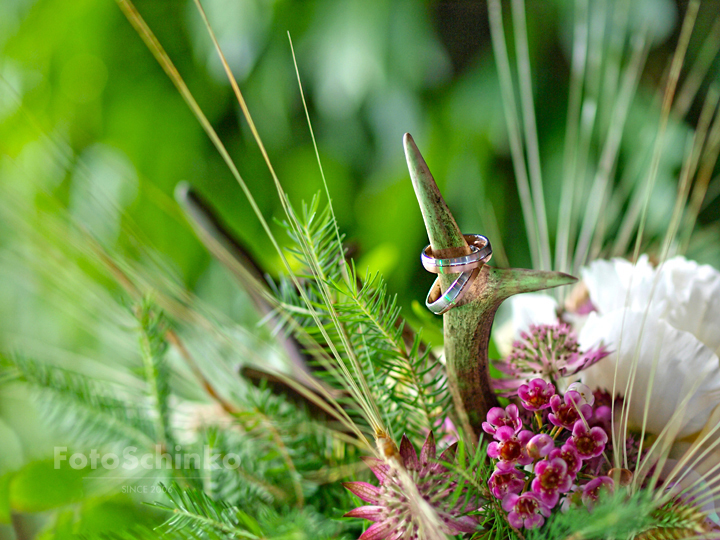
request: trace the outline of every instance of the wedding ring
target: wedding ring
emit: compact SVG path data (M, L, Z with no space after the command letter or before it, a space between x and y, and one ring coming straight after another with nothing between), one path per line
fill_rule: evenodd
M478 275L479 271L476 267L475 269L461 273L443 294L441 290L440 277L436 278L426 298L426 306L429 310L438 315L445 313L456 305ZM434 301L431 299L437 297Z
M484 236L477 234L463 235L471 250L471 254L465 256L442 259L432 257L432 250L430 245L426 246L421 253L421 260L424 267L427 271L437 274L450 274L467 272L472 270L489 261L492 255L492 249L489 240Z

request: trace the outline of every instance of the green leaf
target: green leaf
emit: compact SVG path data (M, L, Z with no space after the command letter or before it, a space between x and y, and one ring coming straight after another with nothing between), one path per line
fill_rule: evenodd
M81 500L84 494L83 479L86 473L83 469L75 470L65 464L59 468L55 468L53 460L47 460L29 463L19 471L10 479L9 488L9 500L11 510L19 512L39 512L60 507Z

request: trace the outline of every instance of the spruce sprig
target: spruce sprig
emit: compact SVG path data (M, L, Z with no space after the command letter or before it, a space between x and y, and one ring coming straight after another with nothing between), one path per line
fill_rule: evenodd
M155 411L154 423L156 441L165 447L171 447L175 445L170 427L170 408L168 402L171 391L169 382L170 372L165 357L167 342L165 337L166 323L164 315L146 298L135 310L136 317L140 325L140 347L143 361L145 378L148 386Z
M309 311L303 308L303 300L287 281L276 288L281 306L285 307L285 315L294 319L303 330L317 342L321 351L327 350L326 336L337 343L343 341L339 333L344 333L351 351L343 350L342 355L350 363L349 355L356 358L377 406L383 413L386 424L398 434L408 432L419 438L445 417L450 406L443 369L418 335L414 335L402 319L396 297L389 295L383 278L379 274L360 277L354 265L338 259L335 233L335 219L328 206L320 210L318 196L308 205L304 205L299 222L302 238L298 237L298 228L287 227L294 244L289 248L303 268L297 274L302 277L305 296L312 301L314 311L323 323L322 332L316 327ZM327 362L327 354L315 358L323 370L318 375L339 390L346 390L346 382L340 372ZM333 313L339 323L333 321Z
M120 388L46 362L17 355L0 357L0 365L5 375L6 382L17 381L23 382L36 390L40 402L46 411L48 423L64 429L72 439L81 443L94 444L117 443L121 441L149 448L155 443L153 425L149 420L146 407L135 404L142 401L139 396L130 394L127 388Z
M155 507L172 512L172 516L162 525L155 530L163 535L181 533L191 538L264 540L274 538L307 538L320 539L339 538L342 526L311 509L278 511L266 506L254 515L247 512L243 508L212 499L204 492L193 489L184 489L175 483L163 488L169 499L169 504L155 503Z

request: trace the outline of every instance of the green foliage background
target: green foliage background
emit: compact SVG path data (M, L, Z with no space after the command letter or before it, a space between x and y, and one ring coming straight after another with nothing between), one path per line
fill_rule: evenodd
M510 159L499 86L490 47L486 5L482 2L434 2L375 0L208 0L203 3L240 84L283 185L293 201L308 200L322 187L293 69L287 32L291 34L339 225L355 254L358 269L382 272L406 315L413 319L413 302L422 302L432 278L421 270L417 255L427 241L402 154L401 135L412 132L463 231L487 233L496 249L496 263L526 268L530 261ZM246 299L197 240L173 200L173 189L182 179L197 187L271 275L279 272L278 260L240 190L187 107L114 2L107 0L5 0L0 3L0 186L25 206L29 223L41 214L70 212L110 251L144 262L146 246L158 255L167 272L233 320L252 325L257 320ZM91 291L75 290L71 275L63 295L53 286L59 277L19 265L27 234L0 220L0 351L19 350L63 358L67 364L103 375L102 362L124 362L135 357L133 333L118 336L130 346L117 349L79 314L93 311ZM281 219L282 212L268 174L191 0L142 0L136 6L157 35L230 152L268 219ZM551 232L561 211L558 207L567 99L572 2L538 1L527 3L536 110ZM52 489L52 473L38 473L52 456L52 445L68 443L46 431L23 388L11 387L0 396L0 486L11 481L10 490L0 489L0 522L7 522L8 491L32 514L76 500L75 480L63 479ZM620 162L629 163L653 141L645 126L656 126L658 90L677 36L677 23L686 7L666 0L633 2L631 24L650 26L653 45L622 143ZM679 119L672 119L649 218L650 237L661 234L674 200L688 126ZM153 523L152 511L137 507L126 495L115 501L84 505L87 526L102 530L114 522ZM720 266L717 192L699 218L707 229L691 257ZM703 4L688 57L693 58L713 22L717 3ZM689 110L691 124L700 112L699 101ZM717 57L708 80L718 79ZM118 286L100 283L115 295ZM12 534L0 524L0 538ZM2 476L22 469L22 476Z

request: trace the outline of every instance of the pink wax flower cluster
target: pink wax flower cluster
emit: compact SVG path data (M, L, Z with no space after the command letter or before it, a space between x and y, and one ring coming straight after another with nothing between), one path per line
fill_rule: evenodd
M611 478L603 474L608 468L604 453L608 444L609 408L599 400L596 405L594 394L583 384L574 382L562 396L557 392L555 386L540 378L535 378L519 385L514 397L524 412L514 402L504 408L494 407L489 411L482 429L495 439L487 446L487 454L494 461L495 469L488 482L490 493L502 502L502 507L508 514L508 521L513 527L530 529L542 526L554 509L565 508L580 500L590 509L602 489L613 490L614 484Z

